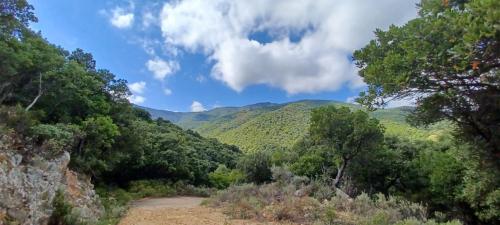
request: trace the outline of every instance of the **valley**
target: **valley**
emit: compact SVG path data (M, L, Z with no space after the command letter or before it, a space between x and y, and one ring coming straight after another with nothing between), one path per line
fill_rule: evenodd
M239 107L225 107L217 108L203 112L174 112L137 106L149 112L153 118L162 118L168 120L185 129L191 129L206 137L215 138L224 143L238 146L244 151L252 152L266 149L281 148L290 148L306 134L308 130L311 110L318 107L331 105L348 107L354 110L363 109L358 105L334 101L320 100L304 100L281 104L271 103L261 103ZM420 139L425 140L431 138L437 139L443 135L447 135L451 129L451 125L445 121L433 126L416 128L406 122L406 116L412 112L413 107L396 107L398 108L380 109L369 113L375 118L379 119L384 126L386 134L411 139Z

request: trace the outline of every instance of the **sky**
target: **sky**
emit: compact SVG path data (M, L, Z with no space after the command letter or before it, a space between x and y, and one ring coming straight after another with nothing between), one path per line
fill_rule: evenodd
M376 28L387 29L391 24L402 25L417 15L416 0L188 0L124 0L27 0L34 6L39 22L30 25L34 30L39 31L51 42L70 51L80 48L93 54L99 68L109 70L119 78L126 79L133 94L128 99L133 103L152 108L176 111L202 111L225 106L240 106L263 102L281 103L306 99L334 100L351 102L366 86L357 74L357 69L352 60L352 52L363 47L374 37L373 32ZM391 106L407 105L408 101L393 102Z

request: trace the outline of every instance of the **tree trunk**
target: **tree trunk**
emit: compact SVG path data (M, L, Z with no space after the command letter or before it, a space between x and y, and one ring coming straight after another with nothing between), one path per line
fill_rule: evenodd
M337 174L333 183L334 187L338 188L340 182L343 176L347 163L347 159L342 159L342 162L340 166L337 171Z
M25 111L29 111L34 105L42 95L42 73L40 73L39 80L39 87L38 94L32 102L31 104L26 107Z

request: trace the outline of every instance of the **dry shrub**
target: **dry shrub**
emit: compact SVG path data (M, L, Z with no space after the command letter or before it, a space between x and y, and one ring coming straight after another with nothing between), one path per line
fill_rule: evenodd
M287 221L293 223L323 225L343 224L348 225L388 225L392 224L403 225L423 224L428 225L438 225L440 224L427 219L426 208L419 204L393 197L387 197L380 193L371 197L366 194L362 194L352 199L347 196L335 195L335 191L324 180L310 180L294 176L285 169L279 168L273 168L274 183L260 185L250 184L244 184L236 186L230 186L227 190L220 191L207 202L211 206L224 208L226 213L234 218L249 219L247 218L262 219L273 221ZM441 224L444 225L460 225L459 221Z
M317 215L317 211L321 204L315 199L310 197L291 197L280 202L275 202L269 205L264 208L262 216L267 219L273 221L289 221L299 223L307 223L315 220Z

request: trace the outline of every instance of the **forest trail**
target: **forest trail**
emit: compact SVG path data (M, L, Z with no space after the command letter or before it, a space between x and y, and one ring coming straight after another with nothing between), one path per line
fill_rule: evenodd
M220 209L215 209L203 206L200 205L204 198L194 197L174 197L170 198L154 198L144 199L133 202L131 207L125 216L118 225L285 225L281 223L277 223L261 222L253 220L234 220L223 214Z

